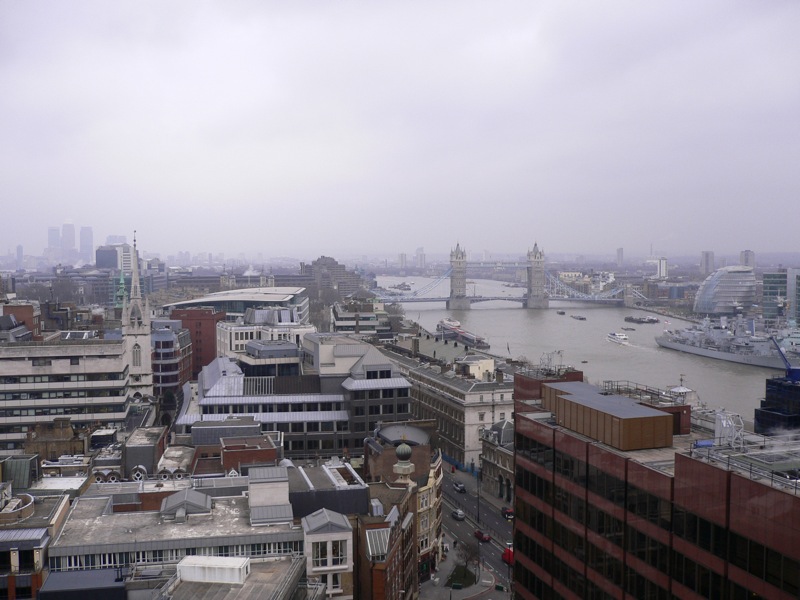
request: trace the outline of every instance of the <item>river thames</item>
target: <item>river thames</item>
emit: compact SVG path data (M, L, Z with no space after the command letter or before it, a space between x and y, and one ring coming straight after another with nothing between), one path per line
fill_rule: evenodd
M503 357L524 358L537 365L544 355L558 351L555 364L570 365L583 371L588 382L597 385L606 380L625 380L659 388L673 388L681 383L698 393L700 400L711 408L723 407L740 415L746 422L753 422L754 412L764 395L766 379L782 373L778 370L753 367L692 355L659 347L653 338L664 330L688 327L690 322L657 315L662 321L656 324L625 323L624 316L652 314L644 311L574 302L552 301L547 310L524 310L519 302L497 300L473 304L469 311L449 311L443 303L404 303L406 317L433 332L438 322L446 316L460 321L463 328L485 338L491 346L490 353ZM521 297L524 288L507 287L501 282L487 280L470 280L467 286L469 296L496 296ZM436 280L418 277L408 278L378 276L378 285L385 288L404 282L412 286L411 294ZM634 331L624 331L629 337L629 345L622 345L606 340L609 332L623 332L622 327L633 327ZM445 280L426 293L425 297L443 297L449 295L449 281ZM570 315L585 315L586 321L573 320ZM565 315L556 314L559 309L565 311Z

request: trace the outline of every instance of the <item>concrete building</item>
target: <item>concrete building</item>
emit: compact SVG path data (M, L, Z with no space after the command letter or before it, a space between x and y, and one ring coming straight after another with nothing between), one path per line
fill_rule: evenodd
M279 348L265 347L265 342L248 342L248 353L241 366L229 358L218 358L203 370L198 381L197 393L183 408L176 422L182 431L193 428L196 423L204 421L224 421L229 415L250 416L262 424L265 431L275 430L284 434L284 449L287 457L329 457L362 452L364 437L376 428L379 422L405 421L411 418L410 383L401 376L392 362L371 345L345 336L310 334L303 339L304 346L302 356L294 346L291 354ZM275 368L271 375L247 376L244 371L263 372L272 364ZM273 356L260 358L262 351ZM298 367L302 369L298 375L292 370Z
M129 409L128 395L130 388L129 356L124 340L103 340L91 339L69 340L54 339L46 342L28 342L0 345L0 399L4 400L0 414L0 443L3 451L14 453L22 450L28 432L39 423L51 422L57 417L69 415L76 426L98 423L111 428L123 428Z
M514 459L514 425L512 421L505 420L494 424L489 428L482 430L482 450L479 459L480 469L478 477L478 483L482 493L504 499L508 503L513 503Z
M301 523L307 548L306 553L306 577L311 578L318 578L325 588L326 597L333 597L343 600L353 600L354 596L354 542L353 527L345 515L323 508L302 518Z
M740 265L750 267L755 269L756 265L756 261L755 252L751 250L742 250L740 253L740 257L739 259Z
M462 469L474 472L480 466L481 442L481 431L496 422L510 418L514 409L513 396L514 383L510 373L506 376L504 362L501 366L493 358L476 354L468 354L455 360L452 369L420 365L409 369L407 376L412 388L414 418L421 420L435 420L438 426L439 446L443 451L444 459Z
M288 341L299 347L307 334L316 332L316 327L301 320L298 309L294 308L247 308L243 317L237 318L235 322L227 321L218 321L217 326L217 356L226 356L233 357L245 352L246 343L251 340L266 341Z
M331 331L335 333L351 334L379 338L391 336L391 326L388 313L384 309L384 303L375 301L368 302L357 302L335 303L331 306L330 313Z
M69 508L69 498L65 495L44 496L35 498L31 494L23 493L15 494L12 485L9 481L4 481L0 486L0 593L6 598L35 598L46 576L47 566L47 551L52 539L58 535Z
M88 264L93 262L95 257L92 226L82 226L80 229L79 256L81 261Z
M227 320L234 321L240 317L244 317L247 308L261 309L266 308L283 308L297 311L297 322L302 323L308 323L309 317L309 301L305 287L263 287L242 289L227 290L213 293L197 298L165 305L164 308L170 312L176 309L184 309L194 307L209 307L225 313Z
M715 266L714 251L702 251L700 261L700 274L704 276L708 276L715 271Z

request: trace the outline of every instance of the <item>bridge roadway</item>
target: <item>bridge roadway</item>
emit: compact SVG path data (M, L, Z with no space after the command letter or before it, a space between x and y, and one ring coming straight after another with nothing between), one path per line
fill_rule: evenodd
M408 303L425 303L446 302L451 299L448 297L430 297L408 296L382 296L381 299L387 302ZM587 297L587 298L563 296L550 296L547 298L551 301L585 302L597 304L622 304L624 299L618 298L611 298ZM467 299L472 303L500 300L521 303L525 302L528 298L522 297L496 296L492 297L478 296L468 296Z

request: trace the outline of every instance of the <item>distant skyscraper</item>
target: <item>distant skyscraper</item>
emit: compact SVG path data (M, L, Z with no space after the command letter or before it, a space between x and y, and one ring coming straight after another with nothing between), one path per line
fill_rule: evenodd
M401 253L400 255L399 253L399 258L400 268L404 270L407 266L407 256L405 253Z
M48 227L48 249L52 251L60 251L61 247L61 235L59 227Z
M81 260L87 263L92 263L94 258L93 231L91 227L83 226L80 230L80 256Z
M426 268L426 256L423 247L419 247L416 251L415 257L416 263L416 267L422 269Z
M707 276L708 275L715 271L714 251L702 251L701 255L700 264L700 269L701 275Z
M63 256L67 256L75 250L76 245L75 226L71 223L66 223L62 225L61 238L61 248Z
M623 264L623 248L618 248L616 251L616 262L617 268L622 268Z
M16 251L16 269L24 269L24 254L22 245L18 245Z
M740 265L755 268L755 252L750 250L744 250L740 252Z
M127 243L127 236L123 235L109 235L106 239L106 245L110 245L123 244Z
M657 278L662 279L668 279L668 263L666 257L660 257L657 262Z

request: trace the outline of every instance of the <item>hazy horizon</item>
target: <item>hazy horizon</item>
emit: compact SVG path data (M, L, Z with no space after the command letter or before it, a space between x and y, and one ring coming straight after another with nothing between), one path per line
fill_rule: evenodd
M430 255L444 254L459 243L471 253L523 254L536 242L549 254L613 255L618 246L629 256L699 256L702 249L733 257L746 248L760 254L794 252L794 208L800 189L800 37L796 33L799 2L544 2L359 4L296 2L0 2L0 186L6 211L0 225L3 252L22 244L27 254L38 254L47 245L47 228L67 222L93 227L97 246L110 234L137 235L141 250L168 255L180 251L303 257L412 253L420 246Z

